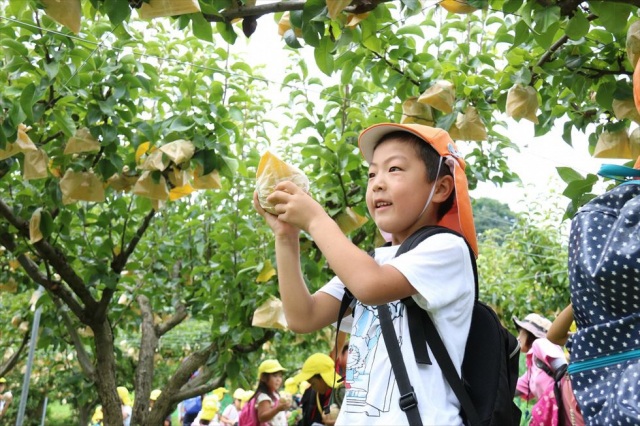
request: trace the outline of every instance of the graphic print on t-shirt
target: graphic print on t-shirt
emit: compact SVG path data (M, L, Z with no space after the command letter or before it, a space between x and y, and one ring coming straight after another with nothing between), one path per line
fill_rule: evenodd
M379 417L381 412L388 412L390 407L395 386L395 380L382 336L376 307L363 305L358 302L355 311L354 324L351 336L347 360L346 395L347 407L348 412L364 413L371 417ZM397 325L403 323L395 319L403 317L404 304L398 301L388 304L400 346L402 346L402 334Z

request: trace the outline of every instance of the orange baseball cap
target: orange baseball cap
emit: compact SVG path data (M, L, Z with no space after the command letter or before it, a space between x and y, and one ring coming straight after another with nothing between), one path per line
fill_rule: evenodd
M466 164L452 139L445 130L417 124L378 123L362 131L359 137L359 148L366 161L370 163L372 159L375 146L384 135L397 131L404 131L414 134L432 146L440 156L444 158L446 164L450 169L454 178L455 186L455 199L451 209L439 220L438 225L448 228L461 234L470 245L477 258L478 252L478 246L476 234L468 188L468 183L465 173Z

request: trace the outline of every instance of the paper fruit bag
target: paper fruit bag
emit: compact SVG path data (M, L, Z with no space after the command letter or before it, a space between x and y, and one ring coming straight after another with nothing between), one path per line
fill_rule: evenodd
M297 168L286 163L270 152L268 150L261 158L258 168L256 178L256 188L260 205L269 213L276 214L274 206L267 202L267 197L273 192L275 187L279 182L286 181L291 181L301 188L305 192L309 192L309 180L303 172Z

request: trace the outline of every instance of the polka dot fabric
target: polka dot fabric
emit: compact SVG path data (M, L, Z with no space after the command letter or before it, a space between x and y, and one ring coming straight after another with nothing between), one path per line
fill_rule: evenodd
M572 220L569 249L569 273L572 301L577 329L570 342L571 352L570 372L573 389L587 425L640 425L640 185L629 184L619 186L594 199L583 207Z

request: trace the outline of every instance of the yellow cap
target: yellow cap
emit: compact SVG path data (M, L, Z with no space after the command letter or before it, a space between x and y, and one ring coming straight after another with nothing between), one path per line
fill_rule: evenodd
M7 383L6 379L4 377L0 377L0 383Z
M213 394L217 396L218 400L222 400L224 396L224 394L229 392L226 388L222 387L219 387L212 391Z
M119 396L122 403L127 406L131 406L132 404L131 398L129 393L128 388L120 386L122 387L117 387L117 392Z
M203 420L212 420L215 416L219 410L219 401L218 397L214 394L210 395L206 395L203 399L202 404L202 409L200 412L200 418Z
M326 384L331 387L337 387L340 380L341 376L336 373L335 368L335 364L332 358L325 354L321 353L316 353L307 358L300 372L294 378L295 382L307 381L312 377L316 375L320 375Z
M286 371L277 360L271 359L263 361L260 365L258 369L258 378L264 373L273 373Z
M150 396L150 400L156 401L160 395L161 394L161 390L157 389L155 389L151 391Z
M238 399L242 400L243 397L245 392L244 389L240 388L238 388L234 391L233 395L233 399Z
M287 392L292 395L296 394L298 391L298 384L294 378L290 377L290 378L286 379L284 386L285 390L285 392Z

